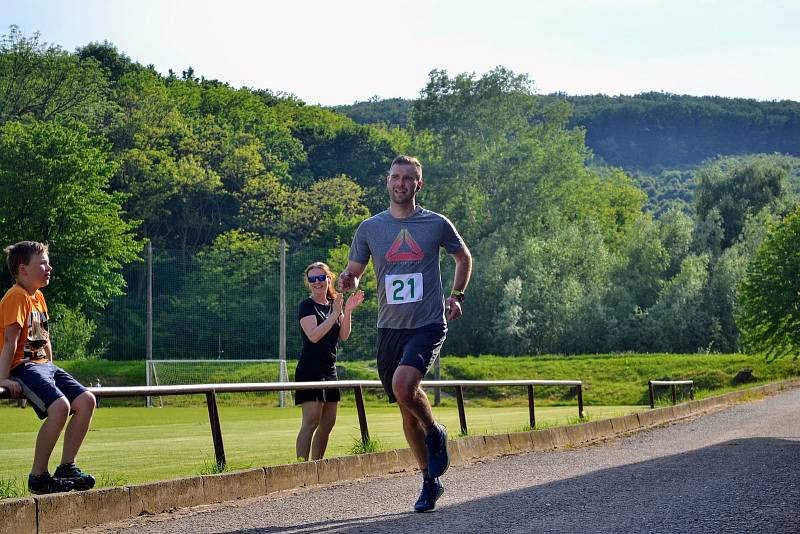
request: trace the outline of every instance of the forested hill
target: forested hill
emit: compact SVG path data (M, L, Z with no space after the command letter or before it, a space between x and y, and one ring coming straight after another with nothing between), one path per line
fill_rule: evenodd
M629 169L644 169L656 167L680 167L697 164L714 156L777 152L800 157L800 103L793 101L769 102L718 97L700 97L652 92L631 96L587 96L545 95L540 97L544 101L567 100L572 104L574 111L569 125L586 127L586 144L607 163ZM413 100L394 99L372 100L334 108L361 124L380 122L405 126Z

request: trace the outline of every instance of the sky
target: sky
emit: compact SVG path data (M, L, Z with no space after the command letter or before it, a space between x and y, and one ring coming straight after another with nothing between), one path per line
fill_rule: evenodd
M325 1L309 0L0 0L0 34L7 34L10 24L18 25L25 36L40 32L40 39L71 51L90 42L110 41L132 59L166 74L170 68L179 74L190 65L197 76L224 81L233 85L293 94L310 104L348 104L373 98L417 98L432 69L480 75L500 65L529 76L537 93L602 94L614 95L658 91L680 94L800 101L800 2L795 0L429 0L410 1L352 0Z

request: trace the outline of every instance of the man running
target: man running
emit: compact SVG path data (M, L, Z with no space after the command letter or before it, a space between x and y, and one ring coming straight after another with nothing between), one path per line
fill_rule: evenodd
M362 222L357 229L350 251L348 265L339 278L339 286L342 291L355 290L371 256L378 283L379 311L378 315L377 362L380 378L391 403L397 401L402 415L404 434L421 470L424 479L421 494L414 507L417 512L433 511L437 499L443 494L443 486L439 478L449 467L446 429L434 420L430 404L419 383L438 355L446 336L447 322L461 317L464 294L471 274L472 260L470 252L453 225L446 217L416 205L416 193L423 188L422 167L416 158L400 155L392 163L387 180L390 204L388 209ZM440 246L456 261L452 292L446 300L443 294L439 257Z

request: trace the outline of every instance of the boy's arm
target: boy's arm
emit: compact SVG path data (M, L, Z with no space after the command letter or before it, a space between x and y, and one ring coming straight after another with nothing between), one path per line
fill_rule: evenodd
M45 346L44 347L45 353L47 356L50 362L53 362L53 355L52 346L50 341L49 338L48 339Z
M20 325L13 323L5 327L4 332L4 342L2 350L0 353L0 387L4 387L10 391L12 397L18 397L21 393L21 387L18 382L10 379L10 370L13 357L22 329Z

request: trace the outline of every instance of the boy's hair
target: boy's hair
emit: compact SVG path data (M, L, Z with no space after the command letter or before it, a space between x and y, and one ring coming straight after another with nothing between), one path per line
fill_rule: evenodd
M421 162L416 158L411 156L401 155L395 158L390 166L399 165L410 165L414 166L420 179L422 178L422 167Z
M42 243L31 241L24 241L8 246L4 250L7 257L7 264L10 272L15 279L18 276L19 266L23 264L28 264L33 256L39 254L43 254L48 252L48 246Z

